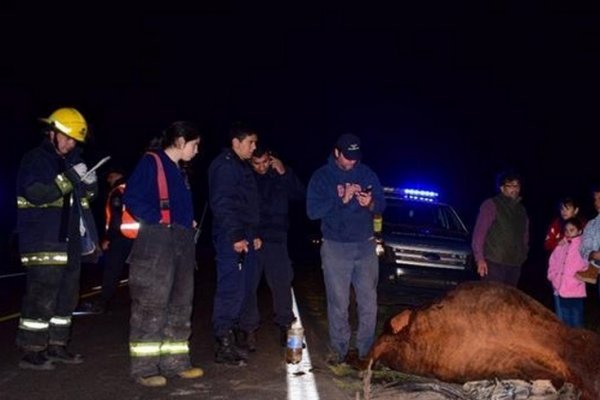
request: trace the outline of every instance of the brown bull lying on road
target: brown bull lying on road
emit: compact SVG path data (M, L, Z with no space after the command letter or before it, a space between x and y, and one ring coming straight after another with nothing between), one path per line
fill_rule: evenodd
M459 383L493 378L506 379L550 379L557 388L569 381L582 391L581 400L600 400L600 337L591 331L580 329L571 329L561 323L552 312L533 299L517 289L496 283L470 282L461 285L433 304L417 310L407 310L392 318L386 332L379 336L368 357L393 369L406 373L434 377L444 381Z

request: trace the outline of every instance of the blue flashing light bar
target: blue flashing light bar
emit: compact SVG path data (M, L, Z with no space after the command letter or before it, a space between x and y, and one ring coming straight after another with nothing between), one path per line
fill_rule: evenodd
M436 201L439 196L439 193L434 191L417 189L409 188L404 188L384 187L384 193L388 193L398 195L404 199L422 201L431 202Z

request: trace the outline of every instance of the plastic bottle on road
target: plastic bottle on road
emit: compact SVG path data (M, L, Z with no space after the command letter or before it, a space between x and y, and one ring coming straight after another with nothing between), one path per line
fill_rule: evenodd
M287 338L286 362L291 364L295 364L299 363L302 359L302 353L304 337L304 330L302 327L293 325L288 329Z

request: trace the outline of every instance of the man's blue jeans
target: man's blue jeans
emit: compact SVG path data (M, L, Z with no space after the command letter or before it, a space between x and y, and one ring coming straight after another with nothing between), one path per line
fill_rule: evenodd
M327 300L330 346L337 354L340 361L347 353L349 349L351 334L348 311L350 296L350 285L354 287L356 297L358 318L358 327L356 337L356 345L360 358L365 357L373 344L377 317L377 287L379 271L378 260L375 251L375 241L372 239L367 241L355 243L347 243L324 240L321 249L321 258L327 295Z

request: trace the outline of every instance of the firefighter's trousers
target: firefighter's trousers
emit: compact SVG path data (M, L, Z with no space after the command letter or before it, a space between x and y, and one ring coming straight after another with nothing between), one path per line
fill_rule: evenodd
M80 245L77 240L72 240L69 245L67 261L66 265L35 265L26 267L27 275L26 291L23 301L16 342L21 349L27 351L43 351L48 344L59 345L67 345L70 338L72 314L78 302L81 265Z
M131 308L130 331L131 374L134 378L156 375L170 376L191 367L188 342L191 332L191 319L194 271L196 263L195 256L194 230L178 226L152 225L142 225L128 260L130 265L129 282L132 304Z

